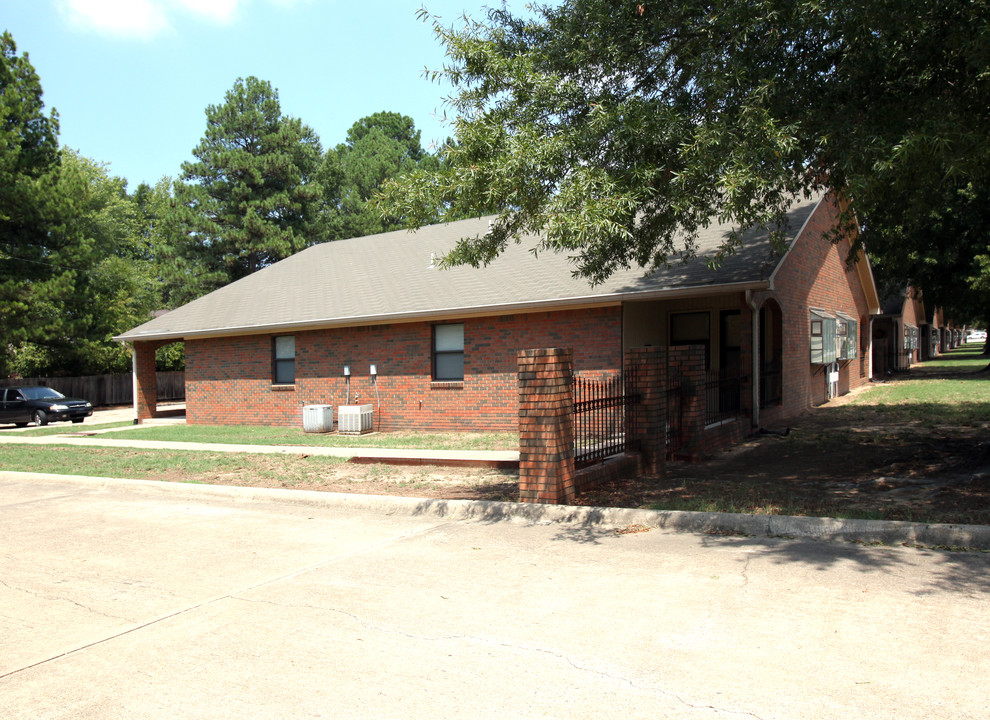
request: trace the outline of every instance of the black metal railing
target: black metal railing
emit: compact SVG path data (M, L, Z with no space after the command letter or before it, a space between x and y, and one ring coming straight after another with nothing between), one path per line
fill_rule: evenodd
M767 366L761 370L759 391L760 395L760 407L763 408L781 404L782 400L782 373L779 366Z
M896 349L887 352L887 367L889 371L899 372L909 370L911 366L913 358L913 350L908 350Z
M708 371L706 375L706 380L703 388L705 399L705 426L712 425L737 417L742 407L741 400L742 377L734 375L724 375L719 371Z
M671 373L665 393L666 421L664 427L664 442L667 459L671 457L684 446L683 419L683 407L684 393L679 375Z
M622 379L618 377L600 380L575 377L573 381L574 397L574 427L575 465L579 467L590 465L630 449L627 408L636 401L635 396L628 393Z

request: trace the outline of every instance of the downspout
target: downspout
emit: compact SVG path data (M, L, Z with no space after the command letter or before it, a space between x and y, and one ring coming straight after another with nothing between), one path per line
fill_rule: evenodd
M868 315L867 328L867 336L869 340L867 348L867 371L868 381L872 382L873 378L872 365L873 367L873 357L872 328L874 319L874 315Z
M752 290L745 290L745 300L750 309L752 318L751 327L752 336L751 341L751 357L753 382L751 383L752 393L752 424L757 430L760 426L760 410L759 406L760 392L759 342L760 333L759 320L759 313L753 298Z

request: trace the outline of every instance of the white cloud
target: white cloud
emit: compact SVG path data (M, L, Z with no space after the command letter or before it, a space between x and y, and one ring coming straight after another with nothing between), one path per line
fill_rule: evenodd
M149 38L169 28L169 23L163 11L161 2L154 0L62 0L59 7L70 23L85 29L92 29L106 34L130 37Z
M148 39L172 29L173 22L185 16L215 24L230 24L236 17L243 0L57 0L59 9L69 24L84 30L94 30L106 35L142 39ZM300 0L267 0L277 5L291 5Z
M173 0L176 5L189 12L201 16L218 23L225 24L234 19L240 0Z

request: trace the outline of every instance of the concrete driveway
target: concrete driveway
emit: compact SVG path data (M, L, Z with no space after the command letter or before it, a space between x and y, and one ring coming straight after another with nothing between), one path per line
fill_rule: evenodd
M432 508L379 499L48 477L5 474L0 483L0 717L6 718L569 718L986 718L990 669L990 555L793 540L699 535L639 527L504 520L497 522L456 520Z

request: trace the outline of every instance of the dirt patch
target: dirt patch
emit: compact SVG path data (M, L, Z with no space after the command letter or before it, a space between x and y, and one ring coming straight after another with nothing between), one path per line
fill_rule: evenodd
M164 472L159 479L168 481L309 490L378 495L396 495L429 498L515 501L518 497L518 473L484 468L469 468L417 465L413 466L330 462L314 456L302 454L298 456L272 455L253 455L250 462L241 467L194 475L179 470Z
M847 395L802 415L788 427L755 436L717 456L700 463L669 462L662 477L638 478L605 484L585 494L577 501L582 504L625 507L662 506L704 510L727 505L732 511L803 515L856 517L923 522L990 524L990 412L986 421L959 426L930 417L905 417L903 413L878 413L869 407L853 406L857 395ZM912 373L911 377L939 377L939 373Z
M987 429L957 429L934 436L877 429L836 432L814 412L800 419L786 437L768 436L754 438L704 463L668 463L666 476L610 482L586 493L577 501L581 504L624 507L643 507L656 504L702 510L726 507L732 511L800 515L846 516L909 521L990 524L990 443L986 442Z

